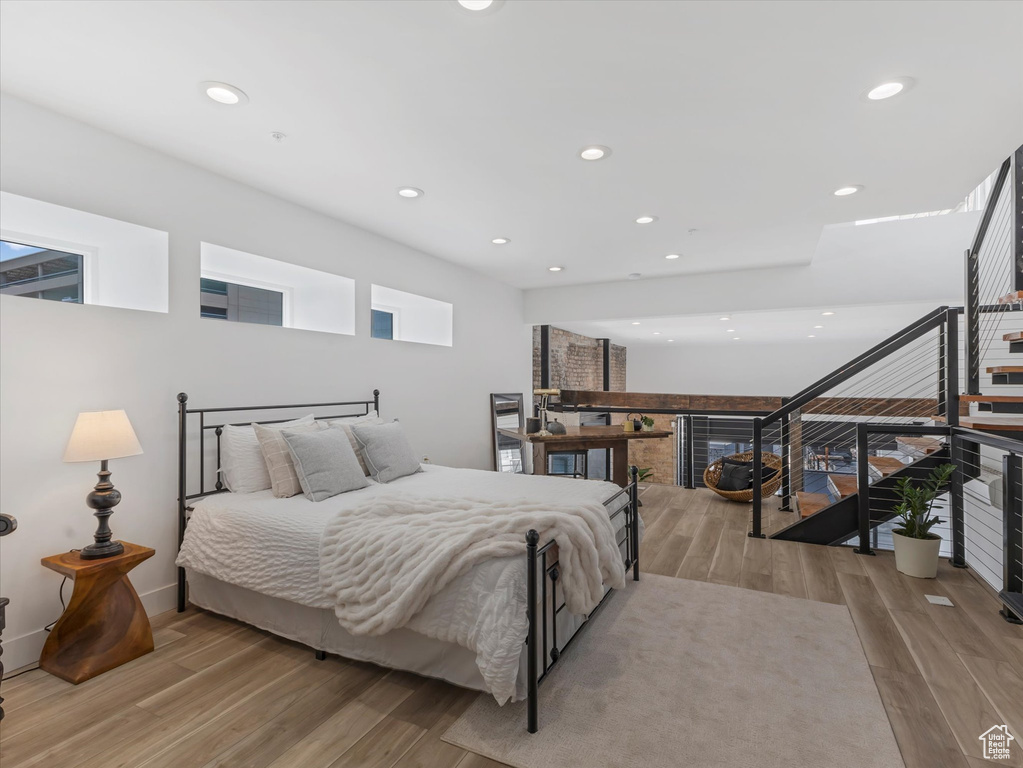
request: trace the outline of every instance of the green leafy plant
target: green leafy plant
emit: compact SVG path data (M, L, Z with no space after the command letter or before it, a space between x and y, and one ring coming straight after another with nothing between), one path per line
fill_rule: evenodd
M643 425L649 427L654 427L654 418L647 416L643 416L641 420Z
M918 539L936 539L941 537L929 532L932 527L943 521L932 514L934 502L948 484L955 469L954 464L943 464L933 469L928 477L921 484L914 484L911 478L907 477L900 478L894 490L900 500L899 504L893 510L901 522L901 526L893 528L893 532L909 538Z
M637 482L643 482L649 477L653 476L654 472L653 468L647 467L649 468L637 468Z

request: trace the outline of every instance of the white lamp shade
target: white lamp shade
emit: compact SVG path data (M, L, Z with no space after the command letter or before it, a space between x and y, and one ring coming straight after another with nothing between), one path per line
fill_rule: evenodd
M143 450L124 410L113 410L96 412L82 412L78 416L63 458L63 462L99 461L142 454Z

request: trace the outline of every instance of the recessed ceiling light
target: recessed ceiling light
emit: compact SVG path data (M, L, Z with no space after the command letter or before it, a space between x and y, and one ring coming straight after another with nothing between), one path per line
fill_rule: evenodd
M223 105L232 106L242 105L248 102L248 97L243 91L236 87L226 83L213 81L200 83L200 89L207 97L216 102Z
M879 85L868 92L867 97L872 100L880 100L889 98L896 95L902 91L904 87L901 83L895 82L890 82Z
M552 267L548 267L548 271L553 272L558 272L562 271L563 268L559 266L550 266Z
M630 280L637 280L641 278L642 277L641 273L631 273L626 277Z
M421 189L410 187L402 187L397 190L399 196L409 199L419 198L425 194Z
M667 341L670 343L674 342L674 339L668 339Z
M808 338L815 338L815 335L811 334L812 335L808 335Z
M825 326L821 325L815 325L814 328L817 329L821 329Z
M653 332L653 335L661 335L661 332L655 332L657 331Z
M725 316L718 318L722 321L729 321L730 319L730 317Z
M483 11L491 8L494 4L494 0L457 0L458 5L467 10L474 11Z
M826 312L821 312L822 316L831 316L835 314L833 311L824 311Z
M643 215L635 219L636 224L647 224L652 223L656 221L658 217L650 215Z
M580 158L589 161L594 161L603 159L607 157L611 154L611 149L605 146L599 145L591 145L583 148L580 152Z
M740 337L733 337L733 340L740 340Z
M836 189L833 194L836 196L849 196L854 194L863 189L863 185L848 185Z
M506 244L510 242L510 238L494 238L492 241L493 244L500 245Z
M633 320L632 325L636 326L642 324L638 321L634 321Z
M672 253L674 254L667 254L664 259L673 260L680 258L680 254L676 254Z
M870 101L875 101L884 100L903 93L913 86L915 80L910 77L899 77L889 79L863 93L862 97Z
M736 329L727 329L726 332L728 333L732 333L736 332Z

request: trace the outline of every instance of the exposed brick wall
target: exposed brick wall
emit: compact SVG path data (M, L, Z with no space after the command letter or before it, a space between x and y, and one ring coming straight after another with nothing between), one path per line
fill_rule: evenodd
M603 390L603 345L596 339L550 327L550 388L566 389ZM627 352L625 347L611 344L610 348L611 358L611 390L616 391L626 391L626 379ZM540 326L533 326L533 373L534 387L541 387Z
M649 467L654 470L653 475L646 482L670 485L675 485L675 469L677 462L676 437L659 439L629 441L629 463L641 468ZM660 430L670 430L675 421L676 416L668 414L648 414L654 421L654 428Z

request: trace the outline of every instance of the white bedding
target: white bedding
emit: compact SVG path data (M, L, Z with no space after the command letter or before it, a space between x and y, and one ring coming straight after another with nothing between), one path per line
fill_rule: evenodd
M423 472L384 485L376 484L314 504L301 496L276 500L268 490L250 494L217 494L195 502L177 564L228 583L311 607L333 609L334 603L319 585L320 539L329 520L337 514L363 507L370 501L397 494L434 498L484 498L501 503L526 498L558 504L602 503L619 489L614 484L543 476L519 475L425 465ZM484 561L454 579L428 601L405 627L426 636L458 643L476 652L478 664L489 689L501 703L514 695L520 653L525 636L525 558L505 557ZM614 520L616 530L624 523L624 513Z

